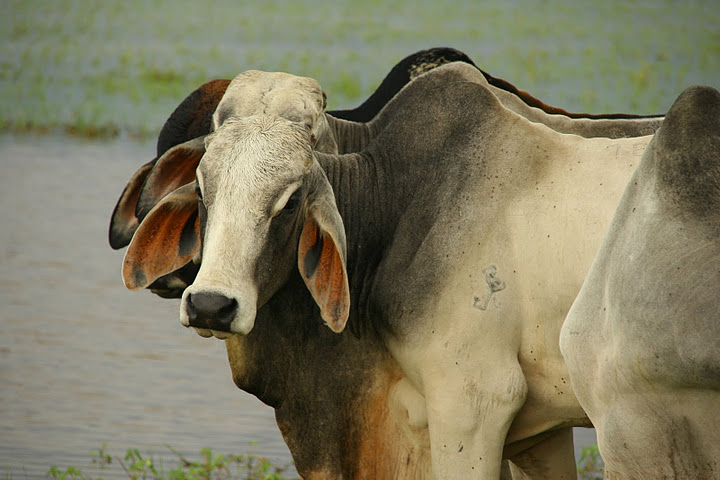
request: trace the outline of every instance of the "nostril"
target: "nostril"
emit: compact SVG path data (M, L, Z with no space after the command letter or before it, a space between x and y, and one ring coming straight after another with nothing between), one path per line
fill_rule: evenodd
M228 299L231 300L227 304L223 306L218 310L217 321L221 324L229 326L232 322L235 316L237 309L238 305L236 299Z
M186 311L188 318L191 322L197 320L197 311L194 304L193 303L192 299L192 295L188 295L188 298L186 304Z
M220 320L224 323L230 324L235 317L235 313L237 310L237 301L233 298L223 306L218 310L218 320Z

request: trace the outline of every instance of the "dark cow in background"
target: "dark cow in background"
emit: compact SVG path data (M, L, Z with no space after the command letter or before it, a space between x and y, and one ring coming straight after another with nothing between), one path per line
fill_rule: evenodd
M720 479L720 93L711 87L691 87L676 100L645 153L627 189L588 276L566 320L561 333L561 346L577 397L597 429L599 448L605 463L607 479Z

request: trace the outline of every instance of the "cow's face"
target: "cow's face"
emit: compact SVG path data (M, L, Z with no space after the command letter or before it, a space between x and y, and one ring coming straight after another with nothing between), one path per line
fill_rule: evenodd
M306 125L283 118L260 115L227 119L206 141L206 152L198 166L196 183L202 241L202 263L195 281L183 294L180 312L181 324L194 327L200 335L227 338L231 333L248 334L253 327L257 310L285 283L295 268L299 268L306 285L320 307L323 318L333 330L342 331L348 314L349 298L345 265L345 245L344 230L328 180L312 153L312 133Z

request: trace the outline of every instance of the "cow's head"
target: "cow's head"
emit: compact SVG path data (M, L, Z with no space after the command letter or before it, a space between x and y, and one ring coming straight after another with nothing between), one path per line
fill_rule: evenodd
M184 292L180 315L182 324L198 328L200 335L224 338L229 333L247 334L253 328L256 312L287 280L294 268L298 268L311 294L320 307L323 318L333 331L342 331L347 319L349 307L349 293L345 262L345 234L332 189L324 172L314 157L311 145L312 130L305 124L274 116L260 115L226 119L213 135L207 139L206 152L198 168L196 192L199 198L200 223L203 237L202 264L194 283Z
M345 261L345 234L332 189L312 150L312 132L308 125L276 116L258 115L246 117L229 117L206 141L206 151L198 167L196 183L187 185L168 195L151 210L136 232L126 254L123 275L128 288L142 288L159 276L180 267L192 259L203 259L195 281L183 294L180 315L182 324L195 327L200 335L224 338L233 333L247 334L253 327L257 309L270 299L297 268L321 311L322 317L332 330L339 332L344 328L349 312L349 292Z
M180 187L189 183L195 184L195 171L205 151L205 136L200 136L168 149L161 157L141 168L125 189L111 220L110 241L113 248L120 248L131 242L123 270L126 285L131 289L147 287L162 296L177 297L194 279L198 268L200 241L190 240L197 218L197 203L193 192ZM314 79L282 73L249 71L239 75L231 82L222 84L224 94L212 116L212 130L219 128L226 119L261 114L280 117L304 125L310 132L310 144L315 150L326 153L337 153L337 146L334 135L325 117L326 97L319 84ZM170 127L170 120L177 116L175 112L162 131ZM189 102L193 93L180 107Z

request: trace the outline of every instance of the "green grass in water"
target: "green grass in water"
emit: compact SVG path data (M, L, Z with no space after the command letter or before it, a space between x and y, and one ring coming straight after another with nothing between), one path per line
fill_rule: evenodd
M284 480L292 478L282 475L289 468L274 465L266 458L252 454L242 455L225 455L213 453L209 447L201 450L197 460L187 458L169 446L167 447L177 458L176 467L168 470L150 454L143 455L138 449L128 449L123 457L115 456L108 451L105 443L101 448L90 453L92 467L106 473L122 470L130 480L236 480ZM52 466L45 476L57 480L84 480L101 479L102 477L91 477L75 466L66 467Z
M207 448L200 451L198 460L188 459L170 447L167 448L177 457L177 466L167 471L149 454L144 455L137 449L128 449L124 457L112 456L104 443L101 448L90 453L91 464L102 471L106 471L122 469L130 480L207 480L222 479L233 480L237 479L254 480L283 480L291 478L282 475L289 468L275 465L265 458L253 454L228 456L213 453L211 449ZM603 463L597 446L583 447L578 464L578 480L594 480L603 478ZM93 479L74 466L66 467L52 466L45 476L57 480L90 480Z
M539 3L529 0L474 2L457 0L384 1L319 0L311 5L287 0L267 0L262 2L162 0L150 4L140 0L72 0L49 2L42 0L6 0L0 22L0 129L11 131L62 131L83 136L110 136L126 133L147 137L157 135L167 117L185 96L204 82L217 78L230 78L247 69L282 71L316 78L328 93L328 109L353 108L370 95L395 63L417 50L446 45L466 52L483 69L515 84L550 104L573 111L651 114L664 112L684 88L693 84L717 85L720 68L720 3L714 0L687 2L680 7L672 0L654 2L549 0Z

